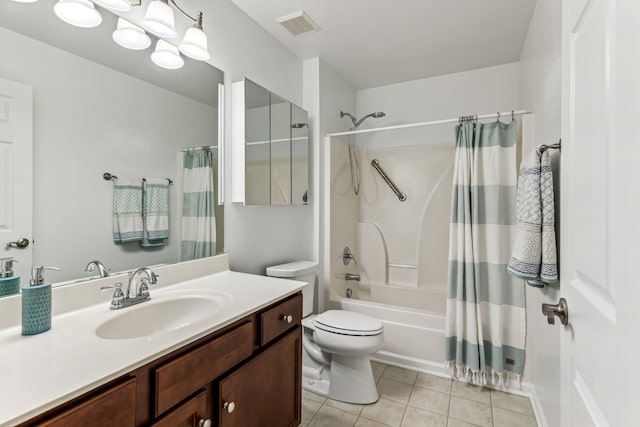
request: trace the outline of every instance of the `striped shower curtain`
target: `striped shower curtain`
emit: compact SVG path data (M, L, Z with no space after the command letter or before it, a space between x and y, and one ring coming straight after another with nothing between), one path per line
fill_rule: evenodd
M456 128L457 135L449 245L449 266L445 333L447 366L456 376L471 380L474 384L483 385L490 381L494 384L505 385L511 372L518 380L523 371L526 328L524 282L507 273L515 230L515 207L517 178L516 145L516 121L506 124L498 122L483 124L465 122Z
M208 150L187 151L184 155L183 172L183 207L181 223L181 247L182 261L211 256L216 254L216 221L214 211L214 184L213 153Z

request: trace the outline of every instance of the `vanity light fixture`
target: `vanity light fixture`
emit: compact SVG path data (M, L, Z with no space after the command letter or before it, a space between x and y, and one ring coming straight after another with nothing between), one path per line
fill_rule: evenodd
M154 0L150 2L144 18L141 24L143 28L160 37L173 38L177 37L177 33L175 27L175 20L173 11L169 5L167 0Z
M180 52L193 59L204 61L208 60L210 57L208 50L207 36L202 29L202 19L203 15L202 12L198 12L198 15L193 26L186 31L183 41L179 46Z
M151 55L151 60L160 67L173 70L181 68L184 65L184 61L180 55L178 50L176 47L162 39L159 39L157 43L154 51Z
M98 26L102 21L102 16L95 8L94 4L88 0L59 0L54 6L54 12L61 20L71 25L83 28L90 28Z
M119 45L128 49L135 50L143 50L147 48L151 45L151 39L142 28L139 27L120 17L119 16L117 23L117 29L114 31L112 36L114 41Z
M182 42L179 46L179 50L185 55L193 59L205 61L211 57L208 51L207 37L203 30L202 23L203 16L202 12L198 12L197 17L193 17L179 7L175 0L151 0L144 18L141 24L143 28L160 37L173 38L177 37L177 33L175 29L175 19L173 11L169 4L174 6L179 12L194 22L193 27L189 28L186 32Z
M14 2L23 3L34 3L38 1L39 0L13 0Z

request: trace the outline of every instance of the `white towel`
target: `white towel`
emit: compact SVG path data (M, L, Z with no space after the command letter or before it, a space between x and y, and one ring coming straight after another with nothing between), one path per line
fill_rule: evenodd
M114 186L113 209L113 234L114 242L119 243L123 243L143 240L142 201L142 181L138 178L121 176L115 180Z
M151 178L146 178L143 182L143 221L144 233L141 245L144 247L152 247L164 245L169 236L169 183L167 179Z
M508 271L513 275L526 280L529 285L536 287L542 287L548 283L554 283L558 281L557 255L555 231L553 180L549 153L538 146L535 150L528 155L521 164L519 175L516 205L517 230L516 241L508 267Z

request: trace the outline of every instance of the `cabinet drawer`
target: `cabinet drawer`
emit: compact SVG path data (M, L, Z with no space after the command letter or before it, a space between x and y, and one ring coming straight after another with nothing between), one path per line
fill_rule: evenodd
M89 425L96 426L135 426L136 392L136 382L135 378L131 378L97 394L85 401L75 405L38 425L49 427L64 427L85 426Z
M170 412L160 420L152 424L151 427L198 427L201 420L205 421L207 418L207 390L201 390L197 395L182 404Z
M261 314L261 329L260 344L265 345L273 339L300 323L302 316L302 295L299 294L294 297L283 302L268 310Z
M253 327L250 321L217 338L161 366L155 370L155 387L156 393L155 416L159 415L207 384L252 354L252 333Z

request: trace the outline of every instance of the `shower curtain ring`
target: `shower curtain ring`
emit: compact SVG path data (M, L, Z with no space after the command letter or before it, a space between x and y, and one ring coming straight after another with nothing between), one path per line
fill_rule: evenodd
M500 112L497 112L497 118L496 122L500 122Z
M512 117L512 121L516 120L515 119L514 110L512 110L511 113Z

